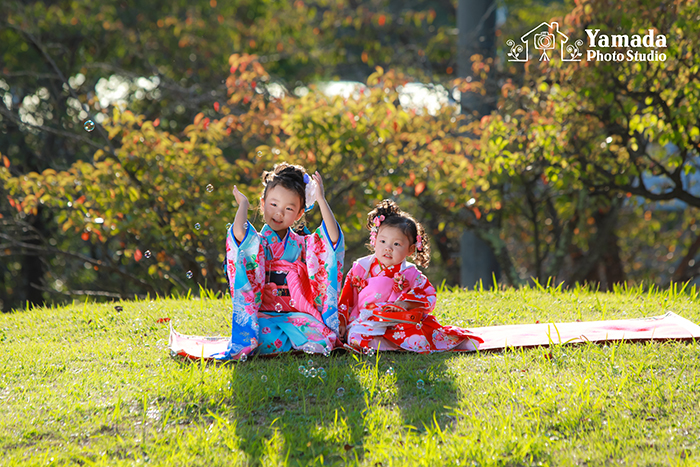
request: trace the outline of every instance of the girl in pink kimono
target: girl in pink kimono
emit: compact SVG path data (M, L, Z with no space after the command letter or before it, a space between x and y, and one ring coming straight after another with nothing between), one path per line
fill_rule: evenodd
M367 227L370 231L369 249L374 253L355 261L346 278L339 303L339 313L341 332L346 331L348 345L358 349L405 350L424 353L453 350L474 350L483 340L466 329L450 326L443 326L430 314L436 304L436 290L415 265L405 261L410 255L419 266L427 267L430 259L429 241L421 224L404 212L391 200L384 200L368 214Z

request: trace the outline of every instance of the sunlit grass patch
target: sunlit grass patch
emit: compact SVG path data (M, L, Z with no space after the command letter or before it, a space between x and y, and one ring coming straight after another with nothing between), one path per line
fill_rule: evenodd
M213 297L198 299L159 299L106 304L77 303L64 307L26 310L0 316L0 446L3 465L327 465L609 465L696 465L700 456L699 404L700 352L697 343L589 344L497 352L422 355L389 353L366 357L336 352L331 357L299 355L252 359L242 364L207 364L171 359L167 347L168 325L160 319L168 316L179 331L192 334L227 334L230 330L229 301ZM534 322L637 318L672 312L700 323L700 301L695 290L648 291L638 288L601 295L581 288L565 291L544 287L540 290L441 291L436 315L441 322L471 327Z

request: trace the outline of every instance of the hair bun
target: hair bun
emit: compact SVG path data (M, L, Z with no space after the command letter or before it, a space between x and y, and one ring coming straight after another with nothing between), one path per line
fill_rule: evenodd
M295 183L304 183L304 178L305 172L299 167L292 165L287 165L277 171L276 176L285 179L289 180Z
M382 216L389 217L395 215L400 215L401 211L398 205L392 200L388 199L384 199L379 203L375 207L377 216Z
M267 184L271 181L274 176L274 172L272 171L263 171L261 178L262 184L263 186L267 186Z

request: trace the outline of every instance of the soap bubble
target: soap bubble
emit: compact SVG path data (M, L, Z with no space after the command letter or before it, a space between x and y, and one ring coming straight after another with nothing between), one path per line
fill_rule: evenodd
M302 349L305 353L310 354L314 353L314 348L312 344L308 343L302 346Z
M330 347L325 347L323 351L323 355L326 357L330 357L332 351Z
M89 119L84 122L84 129L89 132L92 132L95 128L95 123L91 120Z
M292 394L292 390L290 389L286 389L285 392L287 395L291 395Z
M194 227L195 227L196 230L200 230L201 227L199 223L196 223Z
M151 253L150 250L146 250L144 253L144 255L147 259L151 257Z
M261 377L262 382L267 382L268 380L267 376L263 374Z
M298 369L299 373L304 374L306 371L306 367L303 365L299 365Z
M314 378L316 377L318 372L315 368L311 368L308 372L308 376L312 378Z
M263 156L263 152L262 151L258 151L256 155L258 156L256 157L261 157Z
M339 397L343 397L345 393L345 389L343 387L339 387L336 392L336 396Z
M370 347L365 350L366 355L370 357L373 357L375 354L375 349Z
M281 303L276 303L275 305L275 309L277 312L281 312L283 308L283 307Z
M227 223L226 226L226 230L229 230L230 229L232 225L231 223Z
M188 279L191 279L193 276L193 274L191 270L189 271L187 271L186 275Z
M418 389L420 390L424 390L425 383L424 382L422 379L419 379L416 384Z
M395 371L393 367L389 367L386 371L386 374L390 376L393 376L395 373Z
M318 374L319 378L324 379L327 377L327 373L323 367L320 367L318 370Z
M314 364L313 360L309 359L307 362L307 363L311 368Z
M248 358L248 357L246 353L242 353L239 359L240 362L246 362Z
M294 299L290 299L290 306L295 307L296 303Z
M213 192L214 188L212 184L208 184L206 187L206 191L210 193Z

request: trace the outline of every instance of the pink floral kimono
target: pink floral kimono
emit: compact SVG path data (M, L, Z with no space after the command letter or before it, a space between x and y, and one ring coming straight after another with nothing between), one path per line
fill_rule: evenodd
M383 266L373 254L355 261L346 278L339 303L340 322L347 326L347 343L352 347L365 349L370 348L382 350L405 350L422 353L456 350L474 350L483 340L466 329L452 326L443 326L429 313L434 309L436 302L436 291L426 277L412 264L405 261L401 264L388 268ZM420 306L409 311L417 313L417 322L404 322L400 323L384 320L376 316L377 311L397 301L414 302Z
M297 349L318 353L328 353L336 346L339 323L337 305L339 288L342 278L344 251L344 240L342 234L334 246L329 239L325 224L309 235L300 235L289 229L282 239L268 225L264 225L260 233L248 222L243 242L237 242L231 228L228 233L226 244L226 269L233 303L232 336L226 352L212 357L222 359L238 359L243 354L274 354Z

